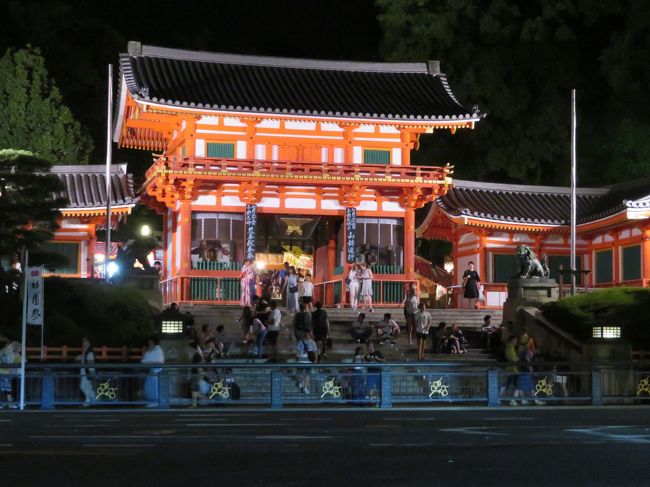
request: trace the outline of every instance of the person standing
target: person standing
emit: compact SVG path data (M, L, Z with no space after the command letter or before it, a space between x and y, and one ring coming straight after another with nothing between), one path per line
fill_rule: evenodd
M316 305L316 310L312 312L312 326L314 339L320 350L320 356L326 358L327 340L330 335L330 328L327 313L322 307L322 303L319 301Z
M250 261L249 259L244 259L242 267L240 277L240 304L242 307L251 305L250 282L254 277Z
M419 300L416 289L415 283L409 283L407 292L405 294L403 302L404 313L409 341L410 346L413 344L413 338L415 334L415 327L414 318L415 314L418 310Z
M84 397L84 401L83 406L87 407L92 403L95 397L95 393L92 378L95 373L95 369L87 366L95 363L95 357L90 340L86 336L82 340L82 349L81 354L77 359L81 362L82 366L80 369L80 389Z
M473 308L477 307L477 301L479 297L479 284L481 280L479 275L475 268L474 264L471 260L468 264L468 269L466 269L463 275L463 280L462 285L464 298L469 300L469 308Z
M4 400L9 404L9 408L15 409L19 406L15 402L16 396L14 392L16 379L19 370L14 368L0 369L0 403ZM16 341L9 341L0 351L0 364L11 365L19 364L21 360L21 344Z
M372 302L372 284L373 274L368 264L364 263L361 264L361 297L363 301L363 305L368 308L369 312L373 313Z
M295 267L291 266L289 269L289 273L285 282L286 294L286 303L287 311L291 317L297 312L299 308L298 301L298 279Z
M281 313L277 306L277 302L273 299L270 303L270 314L267 323L267 332L266 341L271 349L271 359L276 362L277 358L277 342L281 327Z
M152 335L148 341L148 348L145 352L141 361L144 364L164 364L165 361L164 352L159 344L159 337L156 335ZM158 375L161 371L161 367L156 367L149 369L149 373L145 380L145 399L149 401L158 401ZM155 404L151 404L150 406L155 406Z
M252 322L249 335L255 337L255 342L257 353L257 358L261 358L263 351L264 342L267 334L268 333L267 328L263 322L263 314L261 314L254 318Z
M311 276L308 274L306 274L302 283L301 282L302 292L302 301L304 304L307 312L313 312L313 294L314 286L311 280Z
M306 336L312 334L312 314L305 311L305 305L301 303L299 312L296 313L294 317L293 328L294 326L294 336L296 341L299 341Z
M418 340L418 360L424 360L424 352L425 346L432 320L431 314L426 311L425 305L422 301L418 306L418 310L415 314L414 318Z
M355 263L351 266L348 278L348 285L351 307L354 310L356 310L358 306L359 293L360 289L360 268L359 264Z

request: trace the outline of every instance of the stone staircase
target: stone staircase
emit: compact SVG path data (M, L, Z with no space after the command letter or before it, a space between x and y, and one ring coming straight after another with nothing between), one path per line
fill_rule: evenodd
M428 360L471 362L492 360L489 356L480 350L480 328L483 323L483 315L491 314L494 324L502 321L502 310L446 309L429 309L433 318L434 326L443 320L449 326L454 323L458 324L469 339L470 345L469 353L465 355L427 354ZM245 346L242 342L241 329L236 322L241 314L241 308L236 306L208 305L183 305L180 311L192 313L198 330L205 322L211 326L224 325L226 336L231 343L229 356L233 359L242 359L245 355ZM357 346L349 335L349 328L359 312L348 308L327 308L332 335L333 348L327 352L327 363L350 362ZM378 308L372 313L365 312L368 320L374 324L382 319L384 313L391 313L392 317L402 328L402 334L394 345L386 344L378 344L378 340L373 340L388 362L408 362L416 360L416 344L409 345L406 334L404 317L402 308ZM282 309L283 321L283 328L278 341L279 362L292 362L295 358L295 342L293 338L291 318ZM427 344L428 351L431 344Z

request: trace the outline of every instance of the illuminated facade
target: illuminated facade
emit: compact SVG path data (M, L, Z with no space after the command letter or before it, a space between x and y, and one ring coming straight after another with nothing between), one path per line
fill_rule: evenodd
M344 280L350 263L365 257L375 262L375 296L383 304L401 300L404 282L415 280L415 210L445 193L451 185L452 166L411 166L410 151L417 149L420 136L440 130L472 129L482 116L477 108L466 108L454 97L437 63L366 63L246 56L167 49L131 42L120 58L121 77L114 139L120 146L152 151L155 156L142 190L142 200L164 216L164 256L163 302L239 302L239 269L244 258L252 257L272 268L291 258L307 269L312 264L317 297L329 304L346 302Z

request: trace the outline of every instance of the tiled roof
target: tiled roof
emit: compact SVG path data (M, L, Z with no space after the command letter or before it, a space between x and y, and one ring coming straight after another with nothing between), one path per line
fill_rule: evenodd
M326 61L224 54L162 48L130 42L128 52L120 55L120 67L128 90L135 99L169 105L223 111L264 113L352 118L403 120L416 121L478 120L482 115L477 107L467 108L460 104L451 91L444 74L440 73L438 62L418 63L366 63L343 61Z
M107 205L105 165L56 165L51 168L51 172L59 177L66 186L65 195L69 201L67 209L103 208ZM111 206L133 206L136 202L136 197L134 193L132 175L127 172L127 164L112 165L111 172L112 191L111 200Z
M570 189L566 187L557 187L501 184L454 180L454 187L436 200L436 204L448 214L455 216L463 215L487 220L518 224L539 225L568 225L570 220ZM628 183L600 188L578 188L577 193L577 205L578 225L610 216L628 208L644 205L650 194L650 180L644 179ZM430 218L426 218L422 225L426 225Z

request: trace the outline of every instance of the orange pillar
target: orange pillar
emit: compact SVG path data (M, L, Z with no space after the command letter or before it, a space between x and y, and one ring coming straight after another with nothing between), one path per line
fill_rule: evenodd
M400 146L402 150L402 156L401 161L402 165L410 165L410 161L411 135L409 131L405 130L400 130Z
M255 159L255 138L257 119L245 119L246 127L246 159L252 160Z
M327 271L326 280L332 280L334 276L334 271L336 259L336 242L335 237L330 236L328 243L328 256ZM323 304L330 305L334 304L333 286L331 284L329 287L325 287L323 295L321 299L323 300Z
M176 230L181 232L180 241L180 248L175 251L180 252L180 266L181 288L181 294L180 301L186 301L190 299L189 292L189 280L187 279L191 266L190 254L191 250L191 200L181 200L180 205L180 228Z
M414 209L409 206L405 207L404 228L404 265L405 279L408 281L415 280L415 220Z
M88 246L87 251L87 276L90 278L94 278L94 262L96 242L96 228L95 224L90 224L88 227L89 235L89 239L87 243Z
M642 276L644 288L650 286L650 227L643 229L642 248Z
M347 125L343 125L342 127L344 131L343 133L344 145L344 161L342 162L349 164L353 163L354 156L353 155L353 131L356 126Z

